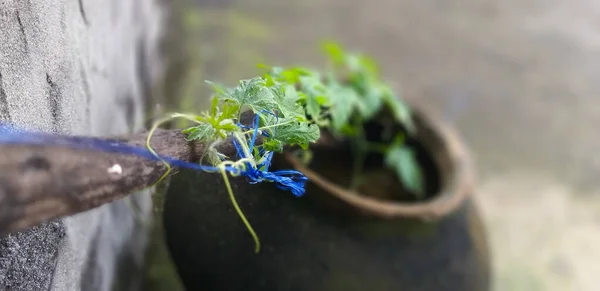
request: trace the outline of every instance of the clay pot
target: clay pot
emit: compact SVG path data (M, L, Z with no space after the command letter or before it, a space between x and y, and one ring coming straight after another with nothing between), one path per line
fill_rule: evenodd
M349 183L352 156L344 145L320 148L314 152L313 163L305 167L289 154L279 156L273 165L282 168L296 167L309 177L306 195L298 198L267 183L250 185L243 179L233 179L233 189L241 207L260 238L262 246L261 252L255 255L253 241L233 209L220 176L213 174L186 172L174 176L166 199L165 212L166 241L183 282L188 290L223 291L253 290L278 291L363 291L432 290L489 291L490 266L484 228L471 198L474 190L474 173L467 151L459 139L451 130L429 118L423 111L416 110L415 119L419 134L411 143L419 149L419 159L426 171L428 198L420 201L398 200L386 194L393 183L383 175L375 176L366 183L370 197L355 194L344 189Z

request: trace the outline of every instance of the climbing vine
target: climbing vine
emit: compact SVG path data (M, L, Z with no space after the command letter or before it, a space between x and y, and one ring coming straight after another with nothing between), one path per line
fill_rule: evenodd
M297 146L308 152L310 145L319 139L321 129L326 129L338 136L350 139L355 149L356 175L360 174L360 167L367 153L374 151L385 155L386 164L397 173L400 180L415 193L422 193L423 184L420 170L411 149L404 145L405 135L414 133L415 129L408 108L380 78L374 61L363 55L348 53L335 43L326 43L324 47L331 61L332 70L324 73L302 67L265 67L269 70L264 75L240 81L234 88L208 81L214 92L209 109L198 115L174 114L156 123L148 136L147 147L151 152L150 141L153 131L165 121L175 118L182 118L192 122L191 126L182 130L188 141L199 141L209 145L202 159L200 169L204 171L220 173L223 178L230 198L234 207L255 241L257 253L260 249L260 241L235 200L228 177L243 176L251 183L272 182L281 189L288 190L298 197L303 194L306 177L298 171L288 170L270 172L269 168L273 154L281 152L287 147ZM363 125L379 113L384 108L388 109L396 121L407 130L396 133L391 143L381 144L367 141ZM215 145L225 142L232 142L237 152L237 157L228 157L217 151ZM164 161L169 170L169 162Z

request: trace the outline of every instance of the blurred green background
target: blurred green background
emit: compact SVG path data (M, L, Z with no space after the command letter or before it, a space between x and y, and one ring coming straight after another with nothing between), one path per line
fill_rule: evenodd
M596 82L600 74L600 4L587 0L565 1L549 0L498 1L446 0L407 1L403 0L315 0L295 1L273 0L173 0L171 31L165 46L170 65L163 91L166 97L161 103L163 110L197 111L205 105L208 95L207 79L232 84L237 80L252 77L257 73L256 63L280 65L301 64L318 66L323 61L317 44L324 39L335 39L350 48L366 52L380 61L385 78L407 98L416 100L459 129L477 161L479 180L477 200L483 210L494 255L495 290L558 290L599 290L600 260L600 140L597 129L600 121L600 82Z

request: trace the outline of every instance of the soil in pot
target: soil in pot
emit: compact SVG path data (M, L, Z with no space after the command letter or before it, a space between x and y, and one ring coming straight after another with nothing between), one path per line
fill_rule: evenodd
M370 290L374 291L401 290L475 290L489 290L489 263L484 231L476 210L470 198L472 178L467 155L456 137L437 125L416 115L419 137L411 142L417 147L419 160L425 171L427 189L425 201L417 201L401 187L393 175L381 169L381 157L370 156L365 165L369 178L360 186L361 196L344 190L351 182L352 158L349 147L342 144L314 151L313 162L306 169L294 159L288 160L280 155L273 165L289 169L292 164L305 172L310 179L305 197L297 198L268 183L250 185L243 179L233 179L233 190L239 203L261 240L262 248L259 254L254 253L252 239L233 210L220 176L203 173L183 172L173 178L165 204L165 227L167 244L187 290L288 290L292 291L319 290Z

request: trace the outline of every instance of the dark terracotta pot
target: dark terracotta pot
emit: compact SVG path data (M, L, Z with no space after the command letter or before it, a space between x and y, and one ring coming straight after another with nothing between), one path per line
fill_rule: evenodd
M474 188L474 173L467 151L455 134L420 111L415 114L419 135L414 143L421 149L420 159L427 171L427 184L432 197L420 202L395 202L391 200L356 195L346 191L340 185L347 184L350 157L344 147L315 150L314 161L307 170L293 159L284 159L282 155L274 164L280 167L296 166L310 178L306 195L300 198L279 190L272 184L249 185L244 179L234 179L233 189L240 205L260 238L263 250L255 255L253 241L233 209L220 176L206 173L183 172L173 178L165 204L165 227L167 243L182 279L188 290L226 291L249 290L282 291L354 291L414 290L425 291L489 291L489 265L487 244L482 223L471 198ZM371 181L370 189L383 189L385 181Z

